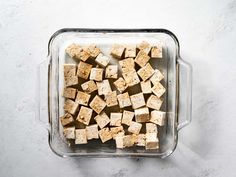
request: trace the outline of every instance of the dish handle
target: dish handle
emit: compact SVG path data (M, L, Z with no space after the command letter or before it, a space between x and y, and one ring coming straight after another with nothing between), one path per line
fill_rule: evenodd
M178 62L177 68L178 68L178 92L177 91L178 95L178 123L177 130L179 130L186 126L191 122L192 118L192 66L187 62L183 60L181 59L183 58L178 58L177 62Z

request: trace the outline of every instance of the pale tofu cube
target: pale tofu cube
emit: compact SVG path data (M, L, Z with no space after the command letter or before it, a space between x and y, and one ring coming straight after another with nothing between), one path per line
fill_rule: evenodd
M77 74L77 76L84 79L88 79L90 72L92 68L92 65L84 62L80 61L78 65Z
M145 66L138 70L138 72L137 72L140 77L141 77L143 81L145 81L151 77L154 73L154 69L152 67L148 62Z
M162 98L158 98L157 96L153 95L151 95L147 100L146 106L153 109L158 110L160 110L161 106L162 106L163 100Z
M90 80L101 81L103 80L103 69L101 68L92 68L91 71L90 76Z
M166 90L160 82L157 82L152 88L152 92L159 98L164 94Z
M145 146L146 142L146 135L144 134L138 134L137 137L136 145L139 146Z
M143 67L147 64L145 63L149 63L148 62L150 59L151 58L147 55L149 54L147 54L142 50L140 51L139 51L134 61L141 67Z
M86 126L86 134L87 140L96 139L98 139L99 138L98 133L98 126L99 125L96 124L92 125Z
M115 87L116 87L118 91L122 93L124 91L128 88L128 86L125 81L125 80L121 77L113 83Z
M106 113L104 111L102 112L98 115L94 117L96 118L94 118L98 125L101 129L104 128L108 123L109 125L110 120Z
M90 58L96 58L101 52L101 51L96 45L92 44L93 45L90 45L84 48L84 49L90 56Z
M140 93L130 96L130 99L132 104L132 108L135 109L142 107L146 105L145 100L143 94L144 93Z
M146 133L158 133L157 126L156 124L152 123L146 123Z
M123 149L124 148L123 137L124 136L119 136L115 138L116 146L116 148Z
M77 85L79 83L78 78L77 76L72 76L70 77L65 77L64 79L66 88L67 87Z
M142 92L144 93L142 94L148 94L152 93L151 88L151 81L149 80L144 81L140 82Z
M87 106L90 98L92 96L89 94L84 92L78 91L75 101L81 105Z
M145 107L143 108L135 109L135 118L136 122L148 122L150 118L149 113L149 109Z
M81 83L81 87L83 90L84 91L88 93L91 93L97 90L97 86L95 82L91 80L86 82L85 81L82 85Z
M105 100L108 108L109 107L110 107L118 105L117 96L117 95L116 91L114 91L109 93L105 96Z
M76 68L77 68L76 64L64 64L64 77L71 77L76 76Z
M75 139L75 127L64 127L63 130L63 134L66 139Z
M93 99L90 104L89 104L92 109L98 114L100 114L102 110L106 107L106 102L101 98L97 95L96 95Z
M73 101L69 99L67 99L64 104L64 107L63 107L65 111L73 115L76 113L79 108L79 104L78 103Z
M76 89L74 88L64 88L63 95L65 98L75 99L76 93Z
M154 123L160 126L164 126L166 119L166 113L162 111L158 111L154 110L155 111L151 111L151 115L150 122Z
M110 126L121 126L122 113L110 113Z
M121 66L121 70L124 74L125 73L132 71L135 71L135 66L134 59L132 58L127 58L119 61L119 65Z
M122 124L124 124L130 126L130 122L131 124L133 117L134 119L134 112L129 111L125 110L123 111Z
M98 94L99 95L104 95L104 96L111 92L112 92L110 84L108 80L104 80L100 82L97 82Z
M150 79L154 86L157 82L160 82L163 78L164 80L164 75L157 69L155 69L154 73L151 77Z
M162 58L162 46L160 45L155 45L157 46L153 46L151 50L151 58Z
M62 126L68 125L69 124L73 122L74 122L73 116L71 114L67 113L66 113L61 117L60 118L60 119Z
M131 135L127 135L123 136L123 147L129 147L133 146L135 142L133 136Z
M106 67L110 61L110 58L106 56L101 53L96 57L95 62L98 63L100 66L105 67Z
M125 58L129 58L129 57L133 58L136 57L136 46L134 45L128 45L127 47L126 45L125 52Z
M75 132L75 144L87 144L86 129L76 129Z
M123 136L124 135L124 131L123 126L119 126L117 127L111 127L110 130L112 133L113 139L116 139L116 137Z
M130 124L129 129L128 127L128 131L134 134L139 134L140 131L142 127L142 124L137 122L132 121Z
M159 149L159 141L157 137L157 134L155 133L146 133L146 141L145 148L148 149Z
M89 125L90 119L91 119L93 110L84 106L81 106L81 107L76 120L79 122L80 122L86 125Z
M143 41L143 42L137 45L137 47L138 49L143 51L147 54L149 54L149 53L151 49L151 45L145 41Z
M125 93L117 95L117 97L119 104L120 108L122 108L126 107L131 106L131 103L130 98L128 92L125 92Z
M112 139L113 137L112 136L112 132L108 129L110 128L104 128L99 131L99 136L102 142L103 143L107 141Z
M111 55L116 58L121 58L124 52L125 48L123 45L118 44L114 44L112 47L111 51Z
M117 79L118 75L118 66L116 65L109 65L106 67L105 78L116 79Z
M130 72L124 73L122 74L126 83L129 87L136 85L141 82L140 81L140 80L136 72L137 71L132 71Z
M77 58L80 54L81 50L82 52L82 47L80 45L76 44L72 43L74 44L69 45L66 49L67 50L65 50L68 55L72 58Z

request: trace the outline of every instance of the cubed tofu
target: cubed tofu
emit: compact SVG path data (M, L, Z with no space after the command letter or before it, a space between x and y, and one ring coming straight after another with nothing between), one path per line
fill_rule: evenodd
M133 58L136 57L136 46L134 45L127 45L125 48L125 58L129 58L129 57Z
M116 91L114 91L109 93L105 96L105 100L108 108L109 107L110 107L118 105L117 96L117 95Z
M85 62L87 60L90 58L90 54L85 50L83 48L80 52L80 54L79 52L77 57L77 54L75 58Z
M109 57L104 55L101 53L96 57L95 61L96 63L103 67L105 67L109 64L110 60L110 58Z
M139 51L134 61L141 67L144 67L146 64L150 59L151 58L147 55L149 54L147 54L142 50L140 51Z
M148 94L152 93L151 88L151 81L149 80L144 81L140 82L142 92L144 93L142 94Z
M87 144L86 129L76 129L75 132L75 144Z
M92 111L93 113L92 109L88 108L84 106L81 106L81 107L76 120L86 125L89 125L90 120L92 116Z
M142 127L142 124L137 122L132 121L130 124L129 129L128 127L128 131L134 134L139 134L140 131Z
M65 77L64 80L65 82L64 83L66 87L77 85L79 83L78 78L78 76L73 76L69 77Z
M66 139L75 139L75 127L64 127L63 130L63 134Z
M160 110L161 106L162 106L163 100L162 98L158 98L158 97L154 95L150 95L150 96L147 100L146 106L153 109L158 110Z
M71 114L67 113L64 114L64 115L60 117L60 119L62 126L65 126L69 124L74 122L73 116Z
M64 64L64 77L71 77L76 76L76 71L77 67L76 64Z
M157 82L152 88L152 92L159 98L164 94L166 90L163 85L159 82Z
M159 82L163 79L164 79L164 75L157 69L155 69L154 73L151 77L150 79L153 84L154 85Z
M72 58L78 58L82 50L82 47L80 45L76 44L72 43L74 44L69 45L66 49L67 50L65 50L68 55Z
M123 45L118 44L114 44L112 47L111 51L111 55L116 58L121 58L124 52L125 48Z
M99 131L99 136L102 142L103 143L107 141L112 139L113 137L112 136L112 132L108 129L110 128L104 128Z
M115 138L116 146L116 148L123 149L124 147L123 140L123 136L119 136Z
M137 72L140 77L141 77L143 81L145 81L151 77L154 73L154 69L152 67L148 62L145 66L138 70L138 72Z
M130 71L135 71L135 66L134 59L132 58L127 58L119 61L119 65L121 66L121 70L123 73L132 72Z
M69 113L73 115L76 113L79 108L79 104L78 103L73 101L69 99L67 99L64 104L64 110Z
M135 109L135 118L136 122L148 122L150 118L149 113L149 109L145 107L143 108L141 108Z
M122 93L124 91L128 88L128 86L125 81L125 80L121 77L113 83L115 87L116 87L118 91Z
M110 126L121 126L122 113L110 113Z
M135 142L133 136L131 135L126 135L124 136L123 137L123 146L126 147L132 147L133 146Z
M101 98L97 95L93 98L93 99L90 104L89 104L92 109L98 114L100 114L102 111L106 106L106 102Z
M159 149L159 141L157 137L157 134L155 133L146 133L146 141L145 148L148 149Z
M80 61L78 65L77 74L77 76L84 79L88 79L90 72L92 68L92 65L84 62Z
M94 117L96 118L94 118L98 125L101 129L104 128L108 123L109 125L110 120L106 113L104 111L102 112L96 116Z
M146 105L145 100L143 94L144 93L137 93L139 94L131 95L130 98L132 104L132 108L135 109L142 107Z
M90 76L90 80L101 81L103 80L103 69L101 68L92 68L91 71Z
M96 45L92 44L92 45L87 46L83 49L90 55L90 58L96 58L101 52L101 51Z
M125 73L122 74L126 83L129 87L131 87L138 84L139 82L140 84L140 80L136 72L137 71L133 71Z
M63 95L65 98L75 99L76 93L76 89L74 88L64 88Z
M151 50L151 58L162 58L162 46L160 45L155 45L157 46L153 46Z
M144 134L138 134L137 137L136 145L139 146L145 146L146 142L146 135Z
M106 68L105 74L105 78L116 79L118 78L118 66L116 65L108 65Z
M130 124L132 121L134 117L134 112L129 111L125 110L123 112L122 120L122 124L124 124L130 126Z
M86 126L86 134L87 140L96 139L98 139L99 138L98 133L98 125L97 124L93 124L93 125Z
M122 108L126 107L131 106L131 103L130 98L128 92L125 92L125 93L117 95L117 97L119 104L120 108Z
M110 130L112 133L113 139L116 139L117 136L123 136L124 135L124 131L123 126L119 126L117 127L111 127Z
M166 113L162 111L158 111L154 110L155 111L151 111L151 115L150 122L154 123L160 126L164 126L166 117Z
M158 133L157 126L156 124L152 123L146 123L146 133Z
M143 42L137 45L137 47L138 49L143 51L147 54L149 54L150 50L151 50L151 46L148 42L144 41Z
M85 81L82 85L81 83L81 86L83 90L84 91L88 93L91 93L97 90L97 86L95 82L91 80L86 82Z
M97 82L98 94L99 95L104 95L104 96L111 92L112 92L110 84L108 80L104 80L100 82Z
M90 98L92 96L89 94L84 92L78 91L75 101L81 105L87 106Z

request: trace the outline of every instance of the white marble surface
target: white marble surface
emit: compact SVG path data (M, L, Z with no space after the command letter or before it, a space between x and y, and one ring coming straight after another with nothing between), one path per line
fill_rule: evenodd
M161 1L147 0L143 1L97 0L77 1L79 0L64 1L50 0L46 1L34 0L0 0L0 79L1 83L0 94L0 177L27 177L56 176L60 177L81 176L111 176L115 177L136 176L166 176L207 177L236 176L236 114L235 110L236 100L235 88L236 84L236 36L236 0L230 0L219 1L207 0L190 1L186 0L174 1ZM173 155L163 160L157 159L85 159L64 159L56 156L49 148L48 144L47 131L38 124L35 119L36 99L36 66L46 58L48 41L51 35L57 30L66 27L88 27L93 28L97 27L128 28L166 28L174 32L179 39L181 46L181 56L193 65L194 70L193 85L193 120L190 126L186 127L179 132L179 144Z

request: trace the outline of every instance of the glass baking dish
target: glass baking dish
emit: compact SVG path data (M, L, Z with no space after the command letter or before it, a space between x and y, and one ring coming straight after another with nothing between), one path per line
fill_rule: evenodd
M192 82L192 69L191 65L181 59L179 52L179 42L175 35L170 31L163 29L81 29L74 28L70 29L62 29L54 33L50 39L48 45L48 58L40 64L39 71L39 109L38 120L48 129L49 145L53 152L62 157L149 157L156 157L163 158L169 156L176 148L178 140L178 131L191 122ZM124 149L116 149L114 141L103 144L96 141L83 145L75 145L65 140L62 133L62 128L59 119L63 114L63 108L64 98L62 97L63 83L63 64L74 62L65 53L65 49L70 43L89 44L95 44L103 50L108 52L108 47L115 43L134 44L140 43L142 41L146 41L150 43L161 43L163 46L163 60L155 60L152 64L157 66L164 73L165 79L163 83L166 89L163 106L163 111L166 111L166 125L159 129L160 150L146 150L143 148L135 147Z

